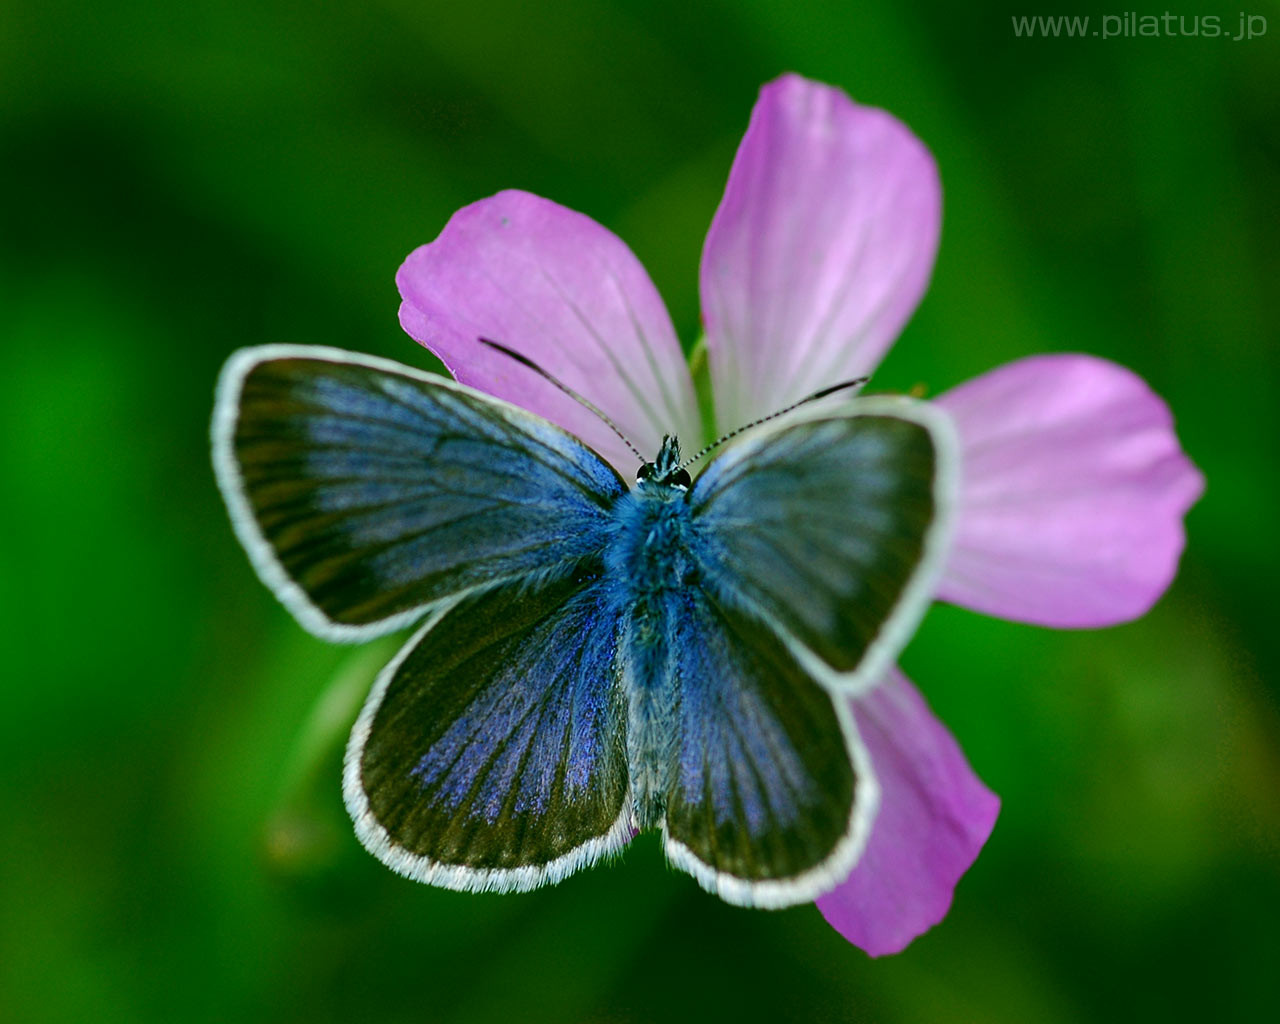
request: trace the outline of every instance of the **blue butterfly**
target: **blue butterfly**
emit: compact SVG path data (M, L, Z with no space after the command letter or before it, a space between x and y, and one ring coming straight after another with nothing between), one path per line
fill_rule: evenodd
M221 374L212 429L214 465L237 534L261 578L305 628L328 640L357 641L423 623L379 677L352 731L345 761L344 797L361 842L386 865L408 877L453 889L513 891L549 883L622 848L640 829L660 828L667 857L709 890L738 905L781 906L812 900L845 878L864 847L878 804L878 788L846 699L887 670L924 612L941 566L955 487L956 443L946 420L925 404L891 396L814 402L744 433L690 477L676 439L669 436L631 485L580 440L529 412L460 384L384 360L326 348L274 345L234 353Z

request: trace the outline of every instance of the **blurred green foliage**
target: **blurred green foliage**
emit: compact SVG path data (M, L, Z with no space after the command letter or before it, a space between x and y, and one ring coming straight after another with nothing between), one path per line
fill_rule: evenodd
M1259 3L1272 31L1262 39L1016 39L1010 17L1035 9L974 5L569 0L555 4L253 3L242 0L97 4L18 0L0 8L0 615L5 637L0 786L0 1018L9 1021L704 1021L721 1019L879 1021L1263 1020L1275 1010L1280 952L1280 728L1275 604L1280 292L1280 9ZM837 938L811 906L772 914L727 908L666 867L651 836L614 864L529 896L475 897L434 890L395 878L357 847L339 802L340 741L364 688L393 646L335 649L305 635L256 580L231 533L209 469L206 435L215 372L233 347L276 341L323 343L434 365L397 327L394 269L462 204L505 187L525 187L587 212L625 237L652 273L686 342L696 337L699 248L759 84L788 68L835 84L906 119L937 155L946 192L945 235L932 289L876 384L940 390L1003 361L1042 350L1087 350L1131 365L1172 403L1185 446L1209 477L1177 584L1146 620L1106 632L1052 633L937 607L904 661L1005 805L988 849L960 886L951 917L900 956L875 963ZM1194 10L1235 25L1238 11L1207 0Z

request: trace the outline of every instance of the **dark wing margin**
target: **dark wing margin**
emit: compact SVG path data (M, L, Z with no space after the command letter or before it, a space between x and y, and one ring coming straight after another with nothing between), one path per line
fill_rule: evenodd
M424 626L379 678L353 730L345 761L344 797L362 843L390 868L407 877L448 888L473 891L519 891L551 883L625 845L633 835L625 735L626 701L616 663L618 615L606 609L598 585L561 580L535 590L510 584L465 598Z
M677 699L664 831L668 858L722 898L741 905L776 907L811 901L847 876L864 846L877 808L878 790L845 700L816 683L777 636L732 608L722 608L703 593L692 590L674 632L671 661Z
M307 629L329 640L360 640L401 628L448 599L510 579L564 575L601 548L608 507L626 487L613 469L575 438L534 415L448 380L388 361L320 347L274 345L239 351L228 360L220 378L212 428L214 469L237 533L262 579Z
M933 407L906 399L866 397L834 411L816 410L750 435L710 463L695 482L689 498L698 528L700 568L718 603L743 608L775 629L820 683L848 693L876 682L892 663L926 611L945 560L955 500L958 448L949 419Z

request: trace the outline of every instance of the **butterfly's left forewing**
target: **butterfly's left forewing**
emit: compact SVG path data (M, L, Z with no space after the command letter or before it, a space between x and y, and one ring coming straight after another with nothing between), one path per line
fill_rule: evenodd
M212 431L216 474L238 534L262 578L305 627L328 640L359 640L395 630L464 594L514 580L550 579L565 574L601 548L611 504L626 488L615 472L580 441L536 416L451 381L384 360L326 348L277 345L239 351L228 361L220 381Z

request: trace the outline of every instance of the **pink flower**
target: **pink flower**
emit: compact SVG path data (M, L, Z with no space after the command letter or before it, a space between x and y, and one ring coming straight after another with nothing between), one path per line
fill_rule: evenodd
M510 190L457 211L437 240L412 252L397 274L403 329L437 355L458 380L523 406L576 433L630 477L636 460L592 413L475 339L481 335L506 341L608 412L642 451L656 452L664 432L693 441L766 415L828 384L872 372L912 313L930 278L939 236L941 192L933 157L905 126L884 111L856 105L840 91L790 74L763 87L704 245L700 278L715 423L702 422L690 373L664 305L644 269L621 240L590 219L537 196ZM939 598L996 616L1058 627L1101 627L1141 616L1170 584L1184 543L1182 517L1204 488L1202 477L1179 448L1168 407L1134 373L1086 355L1045 355L1006 365L938 396L961 438L961 507ZM881 805L867 847L850 876L816 903L836 930L874 956L898 951L946 915L955 886L989 836L1000 806L911 682L896 669L852 705L881 787Z

